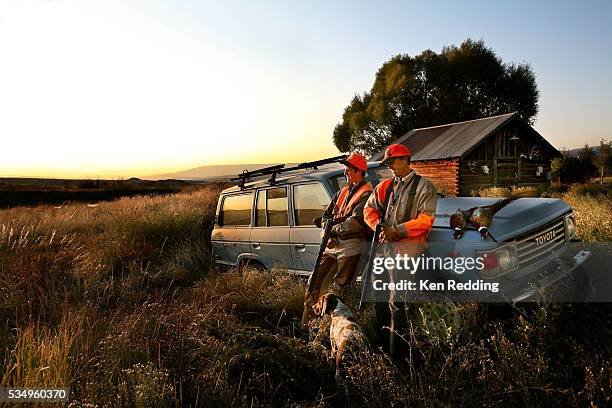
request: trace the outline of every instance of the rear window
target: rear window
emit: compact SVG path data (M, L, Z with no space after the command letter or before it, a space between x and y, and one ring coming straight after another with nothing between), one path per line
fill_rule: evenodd
M223 201L221 212L221 225L230 226L249 226L251 223L251 212L253 200L253 194L251 193L236 195L226 196Z
M314 225L313 219L321 216L331 201L324 187L319 183L312 183L314 184L294 185L294 198L295 226L309 226Z
M393 177L391 170L386 166L377 166L379 167L368 168L367 173L365 180L371 183L374 187L381 181L385 179ZM335 193L341 189L347 185L347 181L343 174L341 174L330 178L330 183Z

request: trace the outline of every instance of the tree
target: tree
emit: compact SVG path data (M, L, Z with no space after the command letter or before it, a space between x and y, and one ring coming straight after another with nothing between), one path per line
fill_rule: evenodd
M404 54L394 56L378 70L371 90L355 97L345 109L341 122L334 128L333 141L340 151L358 150L367 154L372 154L383 149L395 139L412 129L473 119L516 111L522 119L532 124L538 111L537 105L539 94L532 68L527 64L506 64L490 49L485 46L483 41L473 41L468 39L459 46L446 46L439 55L429 49L414 57Z
M600 144L600 148L598 154L597 160L597 164L599 168L600 176L600 184L603 184L605 176L609 171L610 167L612 167L612 141L607 141L601 138Z
M582 149L580 149L579 155L578 157L583 160L586 161L593 163L595 162L597 155L593 148L587 144L586 143Z
M584 183L591 177L597 173L597 168L591 161L587 161L580 158L570 157L566 157L562 158L556 158L551 163L551 169L554 176L558 178L561 183Z
M563 158L567 158L572 157L571 151L569 149L565 147L561 147L559 150Z

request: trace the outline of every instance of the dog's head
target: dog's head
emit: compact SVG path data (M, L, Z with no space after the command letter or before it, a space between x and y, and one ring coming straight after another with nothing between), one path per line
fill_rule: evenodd
M335 309L338 304L340 300L336 295L329 293L319 297L318 301L312 307L313 312L318 316L322 317L327 314L329 314Z

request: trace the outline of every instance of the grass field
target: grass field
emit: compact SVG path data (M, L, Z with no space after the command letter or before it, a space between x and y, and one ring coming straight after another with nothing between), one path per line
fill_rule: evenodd
M121 179L111 180L91 179L79 180L57 179L17 178L0 178L0 208L11 208L21 206L34 206L44 204L64 205L69 202L93 202L114 200L123 197L130 197L142 195L153 195L177 193L199 187L197 182L192 182L176 180L166 180L150 181L133 178L126 180Z
M406 406L499 406L532 405L607 406L612 396L610 377L610 307L606 304L558 304L515 309L502 318L494 309L481 304L463 305L454 311L463 324L445 326L442 312L435 305L423 306L423 312L440 317L435 328L425 323L417 309L410 344L425 362L419 370L397 369L374 345L347 366L345 389L337 390L329 357L328 320L315 321L310 339L296 337L295 321L301 314L304 283L278 271L219 271L211 265L209 238L212 218L220 186L210 185L196 191L163 196L123 198L91 207L81 204L0 210L0 322L0 343L4 352L0 374L0 386L71 386L71 407L117 406L156 407L179 406ZM562 196L576 209L580 235L584 240L609 242L612 237L610 222L611 198L570 191ZM367 310L356 315L370 336L371 311ZM356 288L346 294L348 304L354 308L358 294Z

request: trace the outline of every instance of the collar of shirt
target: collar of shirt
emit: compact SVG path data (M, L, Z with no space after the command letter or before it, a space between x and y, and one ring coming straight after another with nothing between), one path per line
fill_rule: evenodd
M358 190L361 186L365 184L365 180L363 180L359 183L354 185L349 185L349 194L352 194L353 192Z
M411 169L409 173L406 176L402 177L394 177L394 181L396 185L405 184L409 183L412 179L415 173L414 170Z

